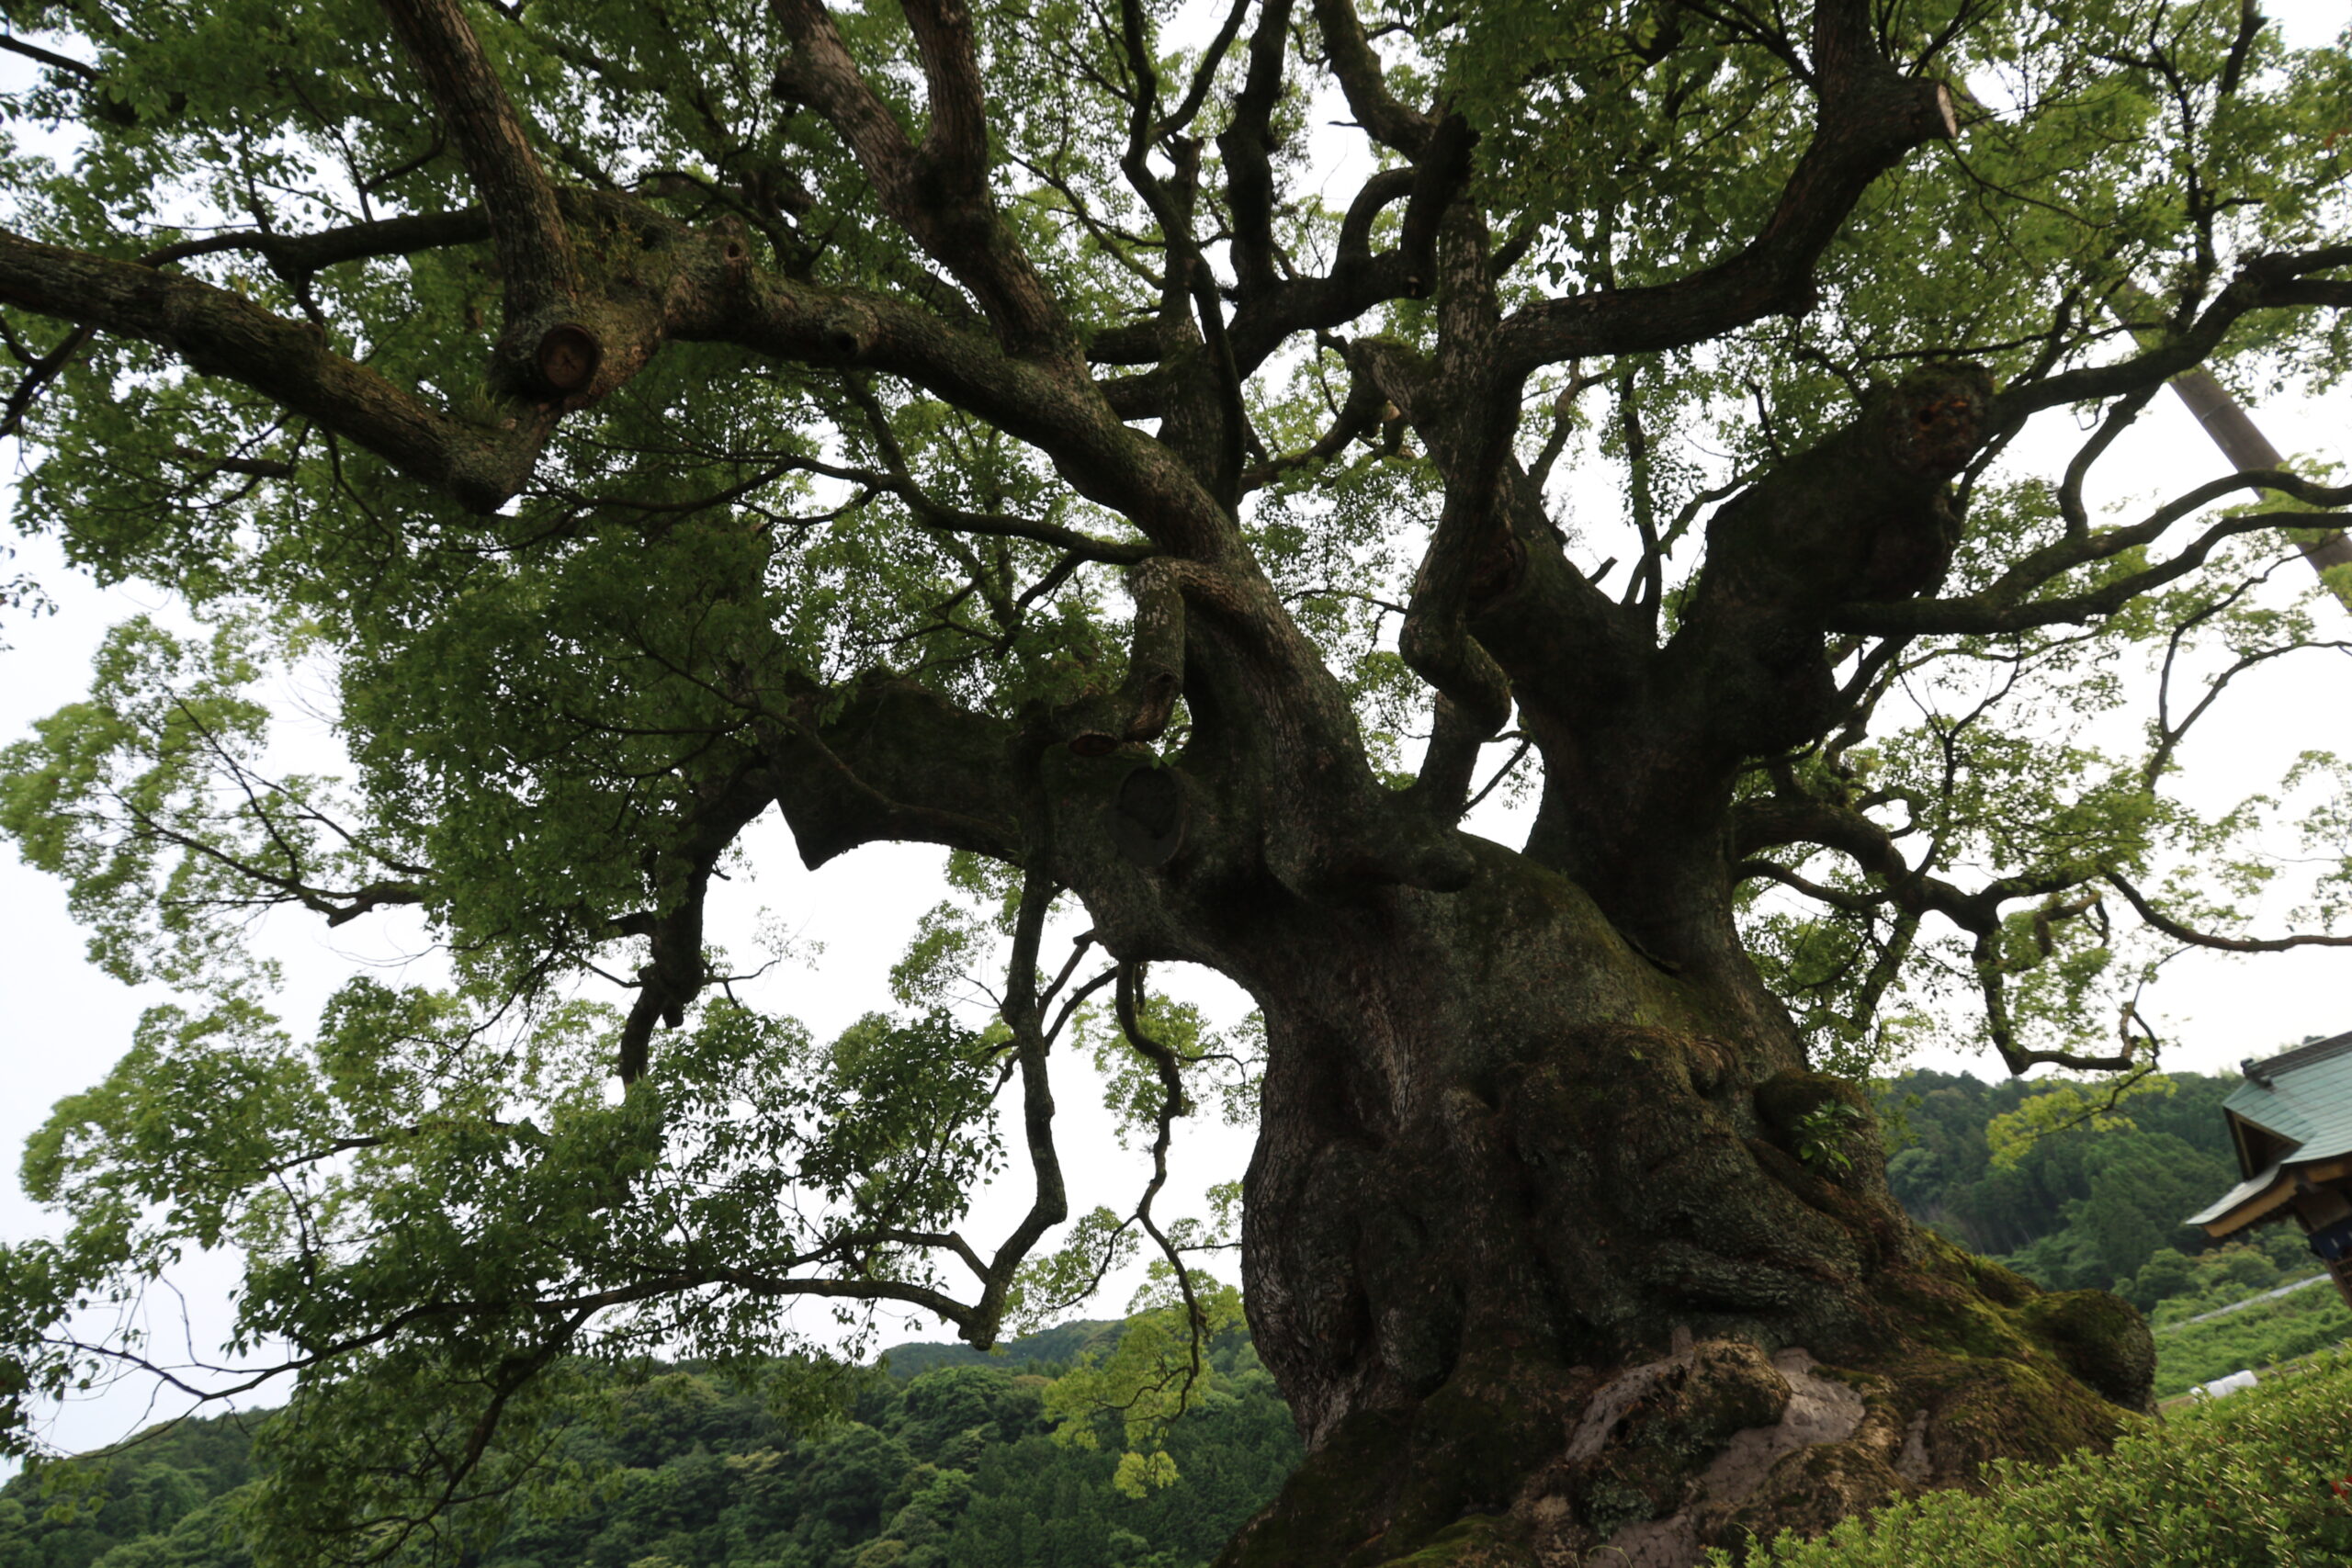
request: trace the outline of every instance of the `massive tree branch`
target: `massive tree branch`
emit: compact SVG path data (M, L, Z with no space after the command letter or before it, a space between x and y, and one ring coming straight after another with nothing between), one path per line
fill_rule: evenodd
M579 268L563 215L517 112L456 0L382 0L392 27L444 119L488 217L504 282L508 330L525 330L536 318L566 305L581 292Z
M812 869L861 844L888 840L922 841L972 851L1012 864L1023 863L1023 841L1008 749L1014 736L1010 724L963 710L911 682L875 676L835 692L804 688L782 710L756 721L775 776L775 795L805 863Z
M2067 571L2151 545L2181 518L2233 491L2256 489L2278 491L2312 505L2331 508L2352 506L2352 485L2328 488L2280 470L2252 470L2211 480L2160 508L2141 524L2086 536L2071 536L2029 555L1984 592L1962 599L1848 604L1828 617L1833 628L1883 637L1905 637L1935 633L1986 635L2089 621L2113 614L2133 600L2194 570L2225 540L2252 531L2329 528L2338 520L2329 513L2259 513L2217 522L2169 558L2117 577L2093 590L2052 599L2030 599L2026 596Z
M1916 147L1958 134L1950 91L1939 84L1905 77L1878 53L1867 0L1823 0L1817 6L1814 72L1818 99L1813 136L1761 231L1736 254L1693 276L1653 287L1595 292L1528 306L1506 321L1499 354L1510 372L1521 378L1542 365L1575 358L1666 349L1703 341L1770 314L1802 314L1813 305L1813 266L1870 185Z
M131 264L40 243L0 231L0 301L165 346L198 372L236 379L479 510L492 511L521 489L553 420L535 417L508 431L487 429L452 418L371 370L330 350L316 328L269 312L232 291Z
M2238 320L2252 310L2346 303L2325 296L2326 288L2352 287L2328 285L2315 297L2305 280L2313 273L2352 266L2352 243L2298 253L2278 253L2250 258L2188 327L2132 358L2107 365L2087 367L2030 381L2001 395L1996 428L2012 430L2040 410L2118 397L2199 368L2211 355Z
M867 82L820 0L775 0L775 8L794 47L776 76L777 91L816 109L835 128L874 183L886 210L978 299L1010 353L1081 367L1083 354L1069 321L995 209L989 186L989 136L983 90L967 12L953 0L910 0L903 6L916 40L930 94L931 127L918 146Z
M1434 126L1430 117L1396 100L1385 84L1385 67L1371 44L1352 0L1315 0L1314 10L1329 63L1355 118L1376 141L1409 158L1418 158Z

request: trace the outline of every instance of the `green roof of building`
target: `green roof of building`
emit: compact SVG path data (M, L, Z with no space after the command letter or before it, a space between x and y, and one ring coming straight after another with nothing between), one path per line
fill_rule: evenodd
M2235 1138L2245 1181L2185 1223L2198 1225L2220 1217L2271 1186L2289 1169L2352 1154L2352 1032L2306 1044L2267 1059L2244 1063L2245 1081L2223 1101L2223 1114L2271 1134L2290 1146L2257 1170L2249 1168L2246 1138Z

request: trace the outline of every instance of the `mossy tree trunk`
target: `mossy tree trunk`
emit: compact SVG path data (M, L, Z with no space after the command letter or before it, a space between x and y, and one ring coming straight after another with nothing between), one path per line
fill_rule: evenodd
M2136 1313L2101 1292L2052 1297L1912 1225L1890 1196L1866 1100L1851 1083L1806 1071L1787 1032L1755 1027L1756 998L1718 997L1628 945L1573 883L1496 851L1453 895L1396 894L1254 943L1234 970L1266 1004L1271 1054L1261 1142L1250 1171L1243 1270L1257 1347L1292 1404L1311 1455L1277 1503L1232 1545L1220 1565L1565 1562L1602 1541L1660 1568L1758 1533L1819 1529L1901 1490L1965 1482L1994 1454L2046 1459L2111 1437L2122 1410L2146 1408L2154 1350Z

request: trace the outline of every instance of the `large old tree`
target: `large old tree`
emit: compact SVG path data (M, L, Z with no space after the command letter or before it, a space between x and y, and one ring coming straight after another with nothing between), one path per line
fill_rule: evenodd
M205 629L135 622L107 642L93 693L9 753L5 821L29 859L65 876L109 966L182 986L107 1082L62 1107L26 1169L73 1227L5 1254L6 1371L17 1416L117 1363L176 1359L97 1315L195 1246L245 1248L238 1349L297 1374L259 1539L290 1562L464 1547L529 1478L582 1357L781 1350L875 1302L930 1309L976 1345L1072 1301L1135 1244L1189 1268L1216 1233L1064 1180L1048 1075L1086 1037L1149 1143L1223 1074L1258 1117L1238 1237L1249 1319L1311 1454L1229 1564L1559 1563L1604 1540L1649 1563L2109 1437L2150 1387L2146 1330L2106 1294L2046 1295L1905 1221L1855 1081L1949 981L2011 1068L2131 1069L2154 1043L2135 990L2165 947L2344 942L2234 916L2260 868L2167 791L2182 737L2231 678L2324 637L2292 596L2352 489L2260 467L2119 513L2093 470L2170 378L2204 366L2244 393L2323 390L2352 350L2352 65L2342 49L2290 51L2248 0L1516 0L1362 10L1352 0L987 0L827 7L816 0L60 0L8 6L17 90L0 267L19 515L97 573L172 584ZM704 905L771 809L811 866L886 840L944 845L972 903L925 924L887 1010L828 1045L738 999ZM243 933L272 906L348 922L409 908L450 954L446 987L354 981L300 1043L277 1029ZM256 671L292 660L329 690L355 779L288 776L266 758ZM1263 1022L1212 1035L1151 987L1150 964L1205 965L1246 989ZM1027 1217L997 1239L959 1228L1001 1116ZM1497 781L1532 806L1515 849L1458 826ZM2149 668L2154 716L2089 731ZM991 987L993 1017L955 1005L958 973Z

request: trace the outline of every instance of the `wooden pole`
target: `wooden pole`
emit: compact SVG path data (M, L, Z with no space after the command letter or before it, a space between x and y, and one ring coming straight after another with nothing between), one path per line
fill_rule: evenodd
M2231 463L2238 470L2284 468L2284 460L2241 405L2208 371L2199 367L2173 378L2170 386ZM2352 567L2352 542L2342 530L2316 529L2290 530L2290 536L2346 609L2352 610L2352 577L2329 581L2324 576L2329 569Z
M2254 423L2248 412L2210 372L2200 367L2174 377L2169 385L2237 471L2285 468L2284 458ZM2313 528L2286 531L2327 589L2347 611L2352 611L2352 573L2341 573L2332 581L2325 575L2333 569L2352 567L2352 544L2341 529ZM2132 324L2126 311L2154 321L2161 315L2155 300L2128 280L2115 290L2108 308L2144 345L2153 344L2158 335L2151 327Z

